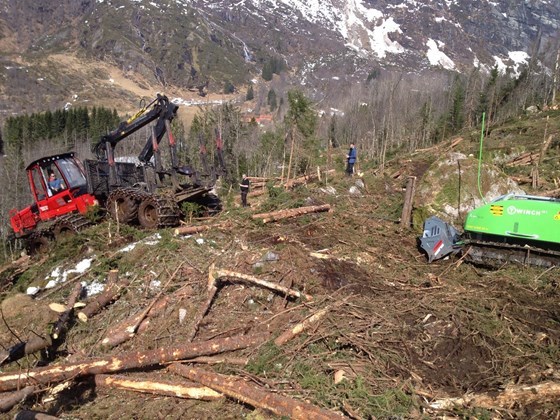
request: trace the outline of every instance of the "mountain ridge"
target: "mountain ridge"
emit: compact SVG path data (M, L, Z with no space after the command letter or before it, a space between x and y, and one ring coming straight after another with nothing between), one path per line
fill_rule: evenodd
M274 56L285 60L289 69L287 84L305 87L315 99L323 99L329 89L362 84L372 71L425 72L451 71L468 72L476 65L485 71L496 65L503 71L538 58L544 66L551 66L540 59L552 54L558 36L560 5L549 1L512 1L497 3L484 0L470 1L433 1L421 3L413 1L355 1L347 3L335 0L325 2L281 1L242 1L170 0L157 3L145 1L121 0L43 2L40 6L29 0L18 2L8 1L0 12L2 67L0 74L2 99L9 104L0 116L24 110L38 111L45 101L25 99L12 85L20 79L29 85L33 80L13 71L21 55L30 66L26 70L38 78L48 79L38 71L48 55L72 51L79 57L96 62L111 62L125 73L136 73L153 89L192 89L205 84L210 92L219 93L227 80L239 89L259 79L264 64ZM64 86L72 87L72 79L58 79L55 68L51 73L48 89L64 97ZM104 101L102 92L97 101Z

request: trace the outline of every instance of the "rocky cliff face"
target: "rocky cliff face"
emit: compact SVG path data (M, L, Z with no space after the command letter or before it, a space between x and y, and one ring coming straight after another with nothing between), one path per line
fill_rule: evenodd
M304 1L300 0L164 0L156 3L145 0L47 0L38 3L30 0L5 0L0 8L1 93L8 104L23 102L23 89L13 89L13 85L24 87L40 78L50 81L48 90L67 94L69 90L76 91L71 74L65 82L59 78L55 60L50 70L43 65L49 55L69 52L86 60L101 60L143 80L146 85L163 89L169 86L195 89L209 82L209 89L220 91L227 80L240 87L259 75L264 64L272 57L286 60L293 83L307 86L318 94L335 83L363 81L374 69L395 69L399 71L416 72L438 69L465 72L476 66L488 69L494 66L516 68L531 58L556 49L560 17L560 3L552 0L508 0L497 2L486 0L436 0L420 2L409 0ZM3 111L4 115L18 109L9 105ZM12 70L24 66L26 73Z

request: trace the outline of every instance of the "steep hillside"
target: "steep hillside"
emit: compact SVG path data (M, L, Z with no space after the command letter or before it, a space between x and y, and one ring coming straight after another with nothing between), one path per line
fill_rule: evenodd
M226 210L210 220L193 220L191 225L212 227L200 233L174 235L172 231L147 232L107 221L57 244L49 253L2 272L16 284L5 284L0 338L4 348L54 331L48 324L60 316L47 309L50 302L66 303L79 281L91 296L80 298L87 302L107 283L111 270L118 270L120 298L84 323L71 316L68 333L44 357L28 356L2 369L12 373L38 364L65 365L110 356L133 360L147 360L136 353L157 350L158 360L172 348L181 353L191 342L200 349L207 343L232 343L251 338L256 341L246 348L212 357L183 356L193 379L202 371L241 379L251 395L240 386L235 398L223 398L208 402L142 394L106 388L107 377L72 374L64 388L38 384L34 394L8 414L25 407L71 418L273 418L266 410L252 408L281 395L316 407L353 418L441 418L445 416L488 418L553 418L558 415L558 360L560 336L560 307L558 301L557 267L546 271L529 267L507 266L492 271L452 259L429 265L415 243L418 232L399 225L407 176L423 177L433 163L459 151L467 156L478 151L478 133L472 132L428 150L391 159L383 170L361 160L357 166L363 177L347 178L342 171L344 150L337 150L335 173L290 189L268 187L267 193L249 197L250 208L239 207L236 195L225 196ZM532 165L507 165L525 152L541 151L543 137L554 135L539 173L543 184L534 193L546 193L557 189L560 121L558 110L511 122L487 135L485 157L514 177L526 177ZM119 372L118 364L110 364L124 379L191 384L166 363ZM140 329L136 318L133 337L113 348L103 344L104 337L116 337L110 328L138 313L150 319ZM332 210L266 223L251 217L258 213L328 204ZM313 314L317 320L285 343L276 338ZM300 292L294 299L250 280L262 280ZM33 298L23 295L31 286L39 289ZM527 387L521 397L507 392ZM209 274L222 271L216 284ZM227 383L223 376L213 387ZM434 185L441 180L421 179ZM266 400L257 392L269 392ZM294 400L283 400L286 407Z
M89 61L92 68L111 65L140 86L151 91L206 88L213 93L221 92L227 81L239 89L259 78L265 65L275 58L287 64L286 85L304 86L316 100L327 98L333 89L342 90L363 83L368 77L380 71L427 73L445 70L468 73L475 67L487 71L494 66L516 74L523 64L552 69L557 48L559 9L557 2L520 0L505 2L491 2L486 0L409 2L380 1L347 3L336 0L316 4L289 0L264 2L258 1L207 1L169 0L157 2L124 0L106 1L48 1L40 3L26 0L6 2L0 13L0 83L3 107L1 117L58 106L74 95L105 105L115 96L127 101L126 92L107 89L107 74L83 73L56 61L56 56L63 53ZM92 85L96 93L95 98L88 98Z

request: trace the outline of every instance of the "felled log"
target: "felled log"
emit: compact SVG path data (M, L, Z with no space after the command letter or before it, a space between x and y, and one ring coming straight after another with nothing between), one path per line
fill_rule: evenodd
M107 287L105 291L90 301L86 305L77 315L78 319L83 322L87 322L89 318L100 312L105 307L120 297L120 294L123 289L128 286L129 282L128 280L123 280L119 282L118 274L118 270L110 270L108 274Z
M37 388L31 385L19 390L1 395L0 396L0 412L7 412L11 410L15 406L26 399L35 392Z
M309 301L313 300L312 296L300 292L296 290L287 288L281 285L263 280L256 277L223 269L216 269L213 263L209 268L207 290L207 298L204 304L200 308L195 319L190 333L187 340L192 341L198 332L199 326L208 311L217 292L220 284L219 280L224 277L239 279L263 287L267 288L291 297L302 298L302 297Z
M214 229L225 229L229 228L229 223L217 223L215 224L195 226L185 226L179 227L174 230L174 236L183 235L190 235Z
M55 341L63 334L67 326L69 320L74 311L74 307L76 303L80 296L82 289L82 285L78 282L75 286L73 290L68 299L66 310L62 313L52 329L52 337Z
M512 167L530 165L539 160L539 153L536 153L526 152L512 159L506 163L506 166Z
M52 338L48 336L44 338L39 336L34 336L26 342L22 342L15 345L4 351L5 350L0 351L0 366L20 359L27 355L32 354L36 352L47 348L52 345Z
M315 174L308 174L310 175L305 175L300 177L289 180L285 183L285 187L288 188L292 188L298 185L302 184L319 179L320 173L319 175ZM323 174L330 174L335 173L335 169L329 169L331 170L324 171Z
M117 325L109 329L100 344L106 347L113 347L131 339L137 334L146 330L151 321L150 319L165 309L172 298L177 298L183 296L189 288L184 287L175 291L172 295L162 296L182 265L180 264L158 294L143 311L128 318Z
M548 197L560 197L560 189L554 189L556 190L545 191L547 192L540 193L540 195Z
M214 265L212 264L209 270L208 276L207 291L207 298L203 306L199 310L193 323L191 331L187 339L188 341L192 341L198 332L199 326L202 320L208 311L218 289L218 285L217 278L214 274Z
M274 341L277 346L281 346L309 328L313 325L320 321L332 308L328 306L317 312L283 333L274 340Z
M159 380L157 381L136 379L122 376L118 376L99 374L94 377L95 386L102 388L117 389L167 396L208 401L218 400L224 397L224 395L210 388L196 384L188 385Z
M101 342L101 345L107 347L114 347L123 343L133 338L138 333L145 331L151 322L150 318L164 310L167 306L171 296L165 296L160 298L150 307L149 311L136 314L122 321L108 330Z
M175 361L221 353L245 348L261 344L268 339L269 333L262 333L249 335L223 338L194 343L189 343L173 347L159 348L154 350L125 353L119 356L111 356L79 362L37 368L18 373L6 373L0 374L0 392L9 391L31 384L50 384L74 378L95 374L119 372L130 369L159 365Z
M13 279L19 274L23 273L27 268L31 260L31 256L25 255L17 259L4 265L0 266L0 278L2 279L0 282L0 288L4 289L3 288L8 285L12 283Z
M528 184L532 183L532 177L526 176L511 176L510 178L519 184Z
M506 387L504 391L498 393L466 394L464 397L440 399L435 401L430 404L431 407L437 409L451 409L456 406L465 406L485 408L491 409L496 408L508 408L517 403L523 403L523 405L528 405L534 403L556 402L560 400L560 382L549 381L535 385L511 385Z
M209 269L209 277L211 276L217 279L223 278L223 277L239 279L250 283L276 291L290 297L303 298L309 301L313 300L312 296L293 289L290 289L279 284L260 279L254 276L223 269L215 269L213 264Z
M261 408L269 411L278 416L283 416L295 419L312 419L316 420L337 419L345 418L339 414L326 410L311 404L266 391L249 384L243 380L237 377L218 374L200 369L175 363L169 366L170 371L178 374L222 393L229 397L255 407Z
M305 214L323 212L327 211L331 211L331 206L328 204L323 204L325 205L303 207L278 211L274 212L256 214L251 217L254 219L260 219L264 223L280 220L288 218L300 216Z
M26 342L21 342L4 351L0 351L0 366L20 359L27 355L43 350L56 345L57 340L59 340L67 328L67 324L74 309L74 307L82 289L81 283L77 283L70 296L64 311L60 315L51 332L51 334L44 337L40 336L34 336Z
M23 410L19 412L14 416L14 420L57 420L60 418L45 413L36 411L28 410Z
M225 356L203 356L192 359L189 359L189 363L210 364L208 365L219 364L228 364L246 366L249 362L248 358L235 357Z

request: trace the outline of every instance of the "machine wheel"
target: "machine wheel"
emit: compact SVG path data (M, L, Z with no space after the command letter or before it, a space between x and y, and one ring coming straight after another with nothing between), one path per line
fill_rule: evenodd
M48 250L50 243L49 237L43 234L36 234L29 237L26 242L26 248L29 255L45 254Z
M123 190L117 190L108 197L107 204L107 208L112 218L122 223L133 223L138 218L138 202Z
M64 215L58 218L55 224L52 228L52 234L56 240L59 240L75 234L81 230L91 225L91 221L79 214L74 213Z
M142 202L138 208L138 219L141 225L142 226L150 229L157 228L159 224L159 214L157 202L151 199L147 199Z
M68 237L75 233L75 231L72 227L65 224L61 224L56 226L53 230L53 234L56 240L60 240Z
M162 227L178 226L180 213L175 201L162 196L153 195L143 200L138 207L138 219L141 225L146 228L151 229Z

